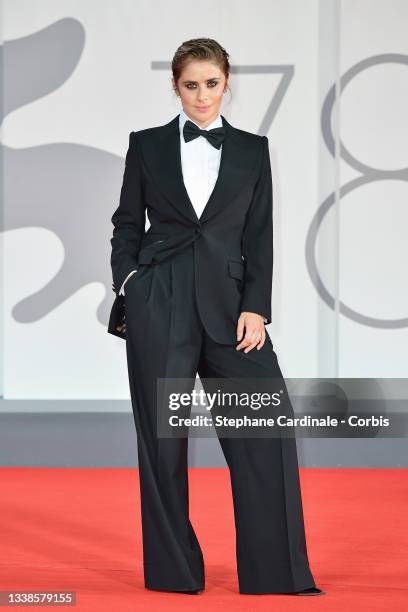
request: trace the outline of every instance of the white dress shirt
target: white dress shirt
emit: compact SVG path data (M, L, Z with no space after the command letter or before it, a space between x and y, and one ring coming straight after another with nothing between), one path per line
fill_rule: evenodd
M188 119L201 128L194 120L190 118L182 107L179 117L180 147L183 179L187 192L195 210L198 218L200 218L214 188L218 175L222 150L222 144L219 150L213 146L205 137L200 136L188 142L184 142L183 131L184 124ZM221 115L220 114L204 129L209 130L214 128L223 126ZM124 296L124 286L126 282L137 270L132 270L124 281L119 292Z
M219 150L213 146L205 137L200 136L186 143L183 136L183 130L185 122L189 120L201 127L187 115L182 108L179 118L181 157L183 176L185 186L198 218L200 218L214 188L218 175L222 150L222 144ZM223 126L220 114L209 125L202 129L209 130Z

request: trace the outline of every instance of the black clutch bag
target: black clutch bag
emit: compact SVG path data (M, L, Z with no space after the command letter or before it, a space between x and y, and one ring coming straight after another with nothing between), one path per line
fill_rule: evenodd
M125 308L125 300L124 295L115 294L116 296L111 309L108 326L107 332L116 336L123 339L126 339L126 331ZM111 288L115 291L113 287Z

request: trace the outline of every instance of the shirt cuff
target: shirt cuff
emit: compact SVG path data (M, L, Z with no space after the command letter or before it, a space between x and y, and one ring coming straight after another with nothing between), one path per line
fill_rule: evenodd
M124 288L126 281L138 270L132 270L127 276L122 284L122 285L119 292L120 295L124 295Z

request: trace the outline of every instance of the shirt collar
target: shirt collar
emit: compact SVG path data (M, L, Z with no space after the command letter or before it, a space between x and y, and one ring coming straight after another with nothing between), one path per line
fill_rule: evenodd
M182 135L183 131L184 123L188 120L189 120L199 127L200 127L194 120L190 118L184 110L184 108L181 108L179 118L179 123L180 135ZM222 119L220 114L218 114L218 116L205 128L203 129L209 130L217 127L221 127L223 126Z

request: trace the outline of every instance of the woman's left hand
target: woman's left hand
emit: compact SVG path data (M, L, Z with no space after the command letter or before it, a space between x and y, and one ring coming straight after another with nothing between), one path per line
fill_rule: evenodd
M265 343L266 334L263 316L252 312L242 312L238 320L237 329L237 340L242 342L236 346L236 350L239 350L245 346L244 354L248 352L256 346L259 351ZM241 338L245 327L245 335L243 339Z

